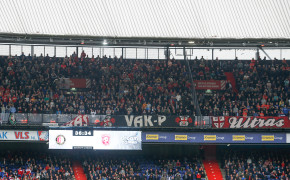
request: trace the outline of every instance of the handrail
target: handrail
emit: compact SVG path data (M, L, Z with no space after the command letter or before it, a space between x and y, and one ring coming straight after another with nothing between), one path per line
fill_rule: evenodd
M195 89L194 82L192 76L192 74L188 59L186 59L187 64L189 71L190 75L189 76L191 81L192 91L192 96L196 112L197 117L198 116L201 116L200 106L199 105Z

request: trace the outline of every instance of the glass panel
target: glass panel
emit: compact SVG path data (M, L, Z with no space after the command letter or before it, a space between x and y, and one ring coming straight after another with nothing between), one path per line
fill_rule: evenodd
M80 57L82 52L84 49L84 47L78 47L78 57Z
M112 56L110 57L114 57L114 48L108 48L110 47L106 48L102 48L104 49L104 53L103 56L106 55L107 57Z
M43 123L52 123L57 122L57 115L55 114L43 114Z
M279 53L281 53L280 49L264 49L264 50L272 59L276 58L280 60L281 59L283 58L279 55L282 55ZM268 59L269 59L263 51L259 50L260 57L263 59L265 56L267 60Z
M170 58L179 59L184 59L183 50L184 49L176 48L170 48Z
M44 57L44 46L34 46L34 53L37 57L41 56L41 53Z
M115 52L114 56L117 56L115 57L120 58L122 55L122 48L115 48Z
M236 56L237 56L239 60L252 60L250 59L255 58L256 53L256 49L237 49L236 52Z
M207 60L211 60L212 58L212 50L210 49L193 49L192 54L192 59L198 58L196 59L201 59L203 55L203 58Z
M285 58L286 60L290 60L290 49L282 49L282 58Z
M61 125L70 121L75 117L76 117L76 115L64 114L59 114L57 118L57 122L61 124L58 125Z
M28 114L28 122L30 125L33 124L38 124L42 123L42 114Z
M76 53L76 47L67 47L67 55L69 58L72 54Z
M186 57L188 60L192 60L193 58L193 49L191 48L189 48L185 50L186 52Z
M125 59L136 59L136 48L124 48L125 52Z
M158 49L148 49L148 59L158 59Z
M66 53L66 51L65 47L56 47L56 57L65 57Z
M21 46L17 45L11 45L11 56L16 56L14 55L20 56L21 54Z
M137 51L137 59L145 59L145 48L138 48Z
M235 58L235 49L214 49L214 58L215 60L217 56L219 60L234 60Z
M15 119L17 124L23 124L21 125L26 124L27 124L28 120L27 122L27 114L17 113L13 114L15 115Z
M54 47L52 46L45 46L45 57L48 53L48 56L53 57L54 55Z
M100 56L100 48L93 48L93 53L94 57L96 57Z
M166 59L165 53L165 49L163 48L159 48L159 59L163 59L162 60Z
M1 120L3 124L5 124L10 123L8 121L10 114L11 113L1 113ZM17 119L16 120L17 122Z
M26 57L27 56L31 53L31 46L22 46L22 51Z
M92 48L90 47L84 47L83 49L87 56L90 58L92 57ZM82 52L81 50L80 53ZM80 57L80 56L79 55L79 57Z
M0 45L0 55L3 56L8 56L9 54L9 45Z

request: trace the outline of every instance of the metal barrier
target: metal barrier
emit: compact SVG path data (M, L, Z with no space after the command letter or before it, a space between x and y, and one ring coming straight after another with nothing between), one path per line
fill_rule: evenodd
M17 125L37 126L41 126L44 124L52 124L54 123L58 125L64 125L64 124L69 122L76 118L80 114L43 114L23 113L13 113L16 124ZM182 121L184 122L185 121L184 117L190 117L188 116L166 116L167 122L171 122L172 125L167 125L167 127L184 127L189 126L187 127L204 128L211 128L211 117L209 116L198 116L192 117L193 121L193 122L186 125L182 125ZM88 123L92 125L98 124L99 123L105 120L109 120L107 115L86 115L88 119ZM111 117L118 121L118 120L124 122L121 124L119 123L112 125L114 128L114 125L121 127L126 127L127 125L126 121L124 117L126 115L114 115L108 117L112 118ZM1 113L1 121L2 125L10 124L9 123L10 113ZM154 116L150 115L139 115L142 116L151 116L153 124L156 124L154 120L156 120L153 118L159 115ZM175 122L177 117L180 117L179 122ZM139 117L140 116L135 116L134 115L135 119ZM164 127L166 127L166 125L163 122ZM163 126L158 126L161 127Z

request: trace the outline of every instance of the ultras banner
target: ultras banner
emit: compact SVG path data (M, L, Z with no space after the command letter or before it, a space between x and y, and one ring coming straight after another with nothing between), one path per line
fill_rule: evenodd
M286 143L286 133L210 133L200 132L188 133L168 132L143 132L142 135L142 141L145 142L171 143L229 143L229 144L233 143L258 144L273 144L271 143L278 144L282 144Z
M144 115L140 116L130 115L112 115L114 116L106 115L79 115L69 116L61 115L58 122L60 122L60 120L64 120L63 126L90 126L113 127L138 127L142 128L151 127L193 127L194 125L194 117L188 116L173 116L151 115Z
M243 129L262 128L290 128L290 121L288 117L244 117L226 116L221 116L217 117L212 117L212 127L215 128L224 128L235 129L239 128Z
M92 149L123 150L142 150L141 131L108 131L86 130L49 130L49 149Z
M0 141L4 140L5 141L48 141L48 131L34 131L16 130L0 130Z
M100 121L97 125L101 126L114 127L139 127L143 128L150 127L193 127L194 125L194 117L188 116L172 116L152 115L144 115L140 116L130 115L126 115L124 116L106 116L106 118Z

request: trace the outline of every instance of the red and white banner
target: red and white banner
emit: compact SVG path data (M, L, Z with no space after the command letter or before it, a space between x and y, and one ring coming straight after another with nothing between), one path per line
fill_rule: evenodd
M0 130L0 140L9 141L48 141L48 131L36 131L14 130Z
M88 126L89 124L89 120L87 115L79 115L72 120L64 124L63 126Z
M65 78L60 78L59 83L60 89L64 89L77 88L90 88L91 86L91 80L89 79L81 79Z
M212 127L215 128L225 128L234 129L239 128L243 129L260 128L290 128L290 121L288 117L270 117L272 116L264 117L245 117L225 116L220 116L218 117L212 117Z
M195 83L195 89L198 90L208 90L206 89L215 90L225 90L226 86L226 80L197 80L193 82Z

